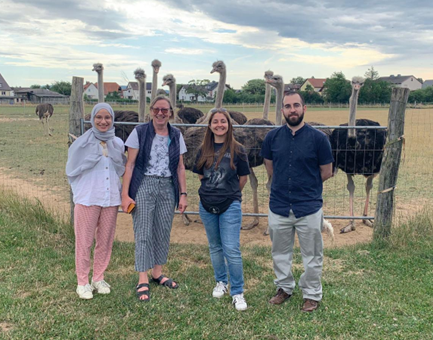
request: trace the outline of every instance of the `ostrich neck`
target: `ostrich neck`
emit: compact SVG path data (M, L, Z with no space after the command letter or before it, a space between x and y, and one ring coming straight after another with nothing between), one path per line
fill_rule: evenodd
M283 85L276 87L276 122L275 120L276 125L281 125L282 123L282 104L284 89L284 85Z
M219 81L217 89L216 99L215 102L215 106L216 108L220 108L223 106L223 102L224 90L226 82L226 72L224 71L220 73Z
M265 94L263 112L263 119L268 119L269 109L270 105L271 93L271 88L269 84L266 84L265 87Z
M356 124L356 114L359 91L360 90L353 89L352 92L349 103L350 108L349 117L349 126L355 126ZM355 129L349 129L349 137L355 137Z
M101 71L102 72L98 72L98 101L99 103L104 102L104 91L103 76L103 72Z
M139 101L138 114L139 122L144 122L145 120L146 99L145 82L145 80L138 80L139 88Z
M169 96L173 109L174 111L176 107L176 84L175 82L171 82L169 86Z
M153 74L152 84L151 93L151 101L156 97L157 87L157 80L158 74L154 69Z

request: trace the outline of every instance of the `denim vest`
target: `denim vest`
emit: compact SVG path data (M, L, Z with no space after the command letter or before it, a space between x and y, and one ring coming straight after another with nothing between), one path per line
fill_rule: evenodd
M151 151L152 143L156 133L155 132L152 119L151 122L136 126L139 142L139 150L133 172L129 189L129 196L135 200L138 189L142 181L148 165ZM179 182L177 174L177 170L180 156L180 143L179 145L180 132L177 128L173 127L168 122L169 140L169 169L172 175L175 193L176 207L178 207L179 197Z

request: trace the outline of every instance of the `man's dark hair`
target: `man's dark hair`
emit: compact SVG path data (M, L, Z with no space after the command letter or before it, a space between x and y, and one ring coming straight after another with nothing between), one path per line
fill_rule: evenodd
M305 104L305 101L303 97L300 92L298 92L294 90L288 90L290 91L285 91L283 97L282 102L283 100L283 106L284 104L284 98L287 96L291 96L296 94L300 96L302 106L306 105Z

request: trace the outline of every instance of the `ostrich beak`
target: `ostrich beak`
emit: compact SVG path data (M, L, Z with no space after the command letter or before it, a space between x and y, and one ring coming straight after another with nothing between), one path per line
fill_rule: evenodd
M168 84L165 82L163 82L162 86L166 86Z
M214 69L213 68L210 72L210 74L212 74L217 71Z

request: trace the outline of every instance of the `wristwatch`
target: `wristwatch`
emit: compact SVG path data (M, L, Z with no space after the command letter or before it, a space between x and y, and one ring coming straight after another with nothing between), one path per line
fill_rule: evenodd
M181 192L180 195L184 195L187 196L187 192Z

